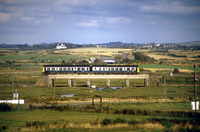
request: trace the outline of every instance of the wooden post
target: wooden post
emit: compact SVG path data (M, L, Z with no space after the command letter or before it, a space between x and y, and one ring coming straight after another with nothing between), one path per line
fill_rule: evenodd
M110 87L110 79L107 79L107 87Z
M148 86L148 79L144 79L144 87Z
M91 79L88 79L87 81L87 85L90 89L91 85Z
M69 87L72 87L72 79L68 79L68 83Z
M52 79L52 85L54 88L54 79Z
M126 79L126 87L129 87L129 79Z
M100 96L100 107L102 107L102 96Z
M94 107L94 95L92 98L92 104Z

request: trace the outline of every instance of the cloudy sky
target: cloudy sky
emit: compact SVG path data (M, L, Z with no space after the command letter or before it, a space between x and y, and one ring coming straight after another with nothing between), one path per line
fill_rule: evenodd
M31 44L45 42L69 42L78 44L87 43L97 43L117 41L139 43L144 43L157 42L155 43L173 42L200 41L200 0L0 0L0 43L23 43Z

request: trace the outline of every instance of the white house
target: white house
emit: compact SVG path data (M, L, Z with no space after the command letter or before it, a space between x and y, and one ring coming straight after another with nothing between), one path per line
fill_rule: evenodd
M56 49L66 49L68 47L66 46L65 45L61 43L62 44L57 44Z

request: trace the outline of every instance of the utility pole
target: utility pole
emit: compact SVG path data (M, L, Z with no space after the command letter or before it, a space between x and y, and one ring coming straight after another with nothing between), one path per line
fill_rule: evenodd
M13 101L14 99L14 67L12 67L12 91Z
M166 80L165 67L164 69L164 96L166 102Z
M194 65L194 92L195 106L195 114L197 109L196 106L196 80L197 82L196 73L196 65Z
M54 88L54 96L53 101L55 105L55 86Z

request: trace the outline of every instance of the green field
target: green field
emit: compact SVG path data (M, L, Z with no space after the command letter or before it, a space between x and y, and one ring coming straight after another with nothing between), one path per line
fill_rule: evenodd
M155 131L173 131L200 130L199 126L195 127L194 123L199 123L199 120L193 116L187 116L195 114L191 110L191 103L194 99L194 86L193 64L197 65L196 70L198 77L200 70L200 59L193 57L199 55L200 51L189 51L171 50L161 52L157 51L110 48L76 48L78 49L56 50L32 50L22 51L19 49L0 49L0 100L12 99L13 85L13 74L14 76L14 89L17 89L20 99L25 99L25 105L18 107L11 111L7 112L0 112L0 130L4 130L3 128L8 127L7 131L66 131L66 127L68 131ZM60 65L62 62L69 63L78 59L88 59L91 57L103 57L110 56L114 57L119 54L128 53L131 52L141 52L154 58L157 61L147 62L143 62L137 61L129 62L129 64L139 65L140 69L140 74L150 74L149 86L144 87L144 80L129 80L131 86L125 87L125 80L119 80L115 79L111 80L111 87L122 87L121 89L113 90L109 88L102 90L97 90L87 87L87 79L79 79L73 80L72 87L68 87L68 80L62 79L55 79L55 87L50 87L43 85L35 85L42 77L42 65L51 65L56 64ZM92 79L92 85L99 87L106 87L106 79L99 80L97 79ZM91 105L93 95L100 95L103 99L103 105L101 109L99 106L99 98L95 99L95 106ZM167 100L164 99L164 69L166 74L166 92ZM200 84L198 80L196 83L197 95L197 101L200 97ZM108 117L112 123L107 126L102 126L102 121ZM45 122L45 128L37 128L33 124ZM169 74L176 68L180 69L180 73L174 73L172 77ZM70 98L62 97L60 95L75 94L75 96ZM115 120L121 121L126 120L121 124L114 124ZM39 109L38 106L50 106L46 109ZM156 120L163 119L159 122L148 121L148 119ZM31 105L34 107L31 109L26 109ZM158 88L156 80L159 82L160 86ZM32 123L32 128L26 127ZM135 120L137 123L131 125ZM62 106L55 106L57 105L64 105Z

